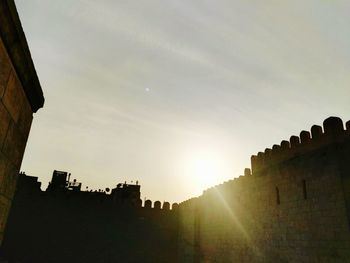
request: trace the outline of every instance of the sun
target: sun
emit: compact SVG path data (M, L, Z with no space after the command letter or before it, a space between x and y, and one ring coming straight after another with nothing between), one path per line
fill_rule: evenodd
M203 141L191 142L181 157L182 161L181 163L179 173L182 174L184 182L183 187L193 195L201 195L204 190L224 182L231 177L231 170L232 163L230 160L231 152L228 152L226 146L219 143L211 143L207 140Z
M212 159L208 158L199 158L199 159L193 161L193 175L195 178L197 183L204 187L209 187L213 185L216 181L217 176L218 178L219 168L216 161Z
M220 164L218 159L214 155L206 154L200 154L193 159L190 164L191 169L190 170L193 183L197 191L201 192L204 190L217 184L219 180L220 176Z

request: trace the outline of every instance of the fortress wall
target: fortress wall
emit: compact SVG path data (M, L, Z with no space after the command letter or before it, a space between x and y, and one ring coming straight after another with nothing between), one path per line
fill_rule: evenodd
M196 236L198 232L195 231L197 223L196 222L196 211L198 199L196 198L192 198L180 204L178 210L177 209L178 215L178 243L179 255L178 262L182 262L186 263L195 262L196 254L198 245L195 241L199 239Z
M186 205L180 204L180 209L188 219L196 215L193 211L197 210L198 217L197 224L198 233L193 238L192 243L198 244L197 253L197 260L185 262L348 262L350 255L349 204L350 149L349 145L350 139L349 129L345 132L336 118L330 118L324 122L325 134L322 130L313 128L313 136L308 137L306 131L301 134L302 139L298 146L278 147L252 158L252 175L248 174L207 190L197 199L196 208L189 209ZM258 162L254 163L254 158L258 158ZM178 236L182 235L182 227ZM185 229L191 229L188 224Z
M5 0L0 2L0 246L2 241L9 210L14 193L17 179L31 124L32 120L32 114L39 108L43 106L44 99L25 38L14 3L12 0Z
M177 262L177 229L178 223L177 214L173 210L153 208L146 208L120 204L113 202L111 196L102 193L76 192L68 192L55 194L29 188L19 183L10 213L2 248L3 255L11 262L124 262L143 262L147 263L160 262Z

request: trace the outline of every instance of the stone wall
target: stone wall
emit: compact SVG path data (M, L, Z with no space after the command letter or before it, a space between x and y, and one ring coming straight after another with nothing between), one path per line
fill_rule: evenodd
M312 139L310 133L303 131L300 138L292 136L290 142L283 141L280 146L274 146L272 150L268 149L264 152L252 157L252 175L248 169L243 176L207 190L199 198L190 200L180 204L180 225L179 235L180 239L179 262L350 262L349 199L350 190L349 186L350 136L349 121L347 125L348 130L344 130L341 120L337 118L329 118L324 123L324 134L320 126L312 126Z
M1 244L8 214L15 189L17 179L31 125L33 112L43 105L43 101L42 93L38 94L34 92L34 87L40 87L30 56L14 5L12 1L1 1L0 6L0 244ZM39 104L35 103L35 99L41 101Z
M160 202L156 201L152 207L151 201L145 202L145 207L136 207L115 202L111 196L104 193L95 192L76 192L70 191L59 193L45 192L41 191L36 180L31 184L24 185L21 176L19 182L11 210L2 247L3 257L10 262L48 262L52 263L59 262L138 262L147 263L162 262L177 263L177 231L178 221L175 206L171 210L165 201L162 207Z

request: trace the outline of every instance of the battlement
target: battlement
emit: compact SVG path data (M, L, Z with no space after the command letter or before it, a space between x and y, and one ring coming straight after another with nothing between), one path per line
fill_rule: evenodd
M152 208L152 201L148 199L148 200L145 201L144 204L143 208L146 209L162 210L167 211L175 211L178 207L179 205L177 203L173 203L170 208L170 203L165 201L164 200L163 204L159 201L155 201Z
M192 198L191 198L180 203L178 206L180 209L187 209L191 207L194 207L196 204L199 198L198 197L194 197Z
M252 169L246 168L243 175L206 189L201 196L180 203L179 223L180 229L180 259L194 258L204 262L267 262L318 262L326 258L330 262L335 262L334 251L336 251L339 262L347 262L349 247L350 196L348 192L350 184L350 154L350 121L346 122L345 127L341 119L333 116L323 121L323 126L313 125L310 131L302 131L298 137L294 136L252 157ZM326 247L332 247L332 251L326 251Z
M203 196L210 195L218 192L223 193L238 186L242 183L250 179L252 179L266 169L274 165L276 165L288 160L317 150L332 144L333 143L341 143L347 140L350 140L350 121L346 121L345 128L343 122L339 117L330 117L323 121L323 127L316 125L312 125L310 132L305 130L301 131L299 137L294 135L290 137L289 141L284 140L278 145L273 145L271 149L267 148L264 152L259 152L258 154L251 157L251 168L244 168L244 174L222 183L211 187L203 191ZM181 207L189 206L195 203L196 198L192 198L180 203Z
M271 149L267 148L264 152L259 152L258 154L251 157L251 162L252 174L255 175L267 168L292 158L311 152L333 143L342 142L345 140L350 138L350 121L346 122L345 129L344 128L343 121L337 117L328 117L323 123L323 127L317 125L313 125L310 132L305 130L301 131L299 137L294 135L290 137L289 141L283 140L278 146L277 144L273 145Z

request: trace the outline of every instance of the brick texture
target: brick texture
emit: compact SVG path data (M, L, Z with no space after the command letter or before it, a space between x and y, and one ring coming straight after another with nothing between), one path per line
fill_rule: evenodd
M329 122L335 122L334 127L341 127L337 130L330 129L328 134L318 134L313 138L295 148L287 147L283 150L274 146L272 152L268 150L254 158L253 173L245 175L207 190L200 197L181 203L179 207L180 214L179 247L179 262L334 262L350 262L350 232L349 228L350 172L349 164L350 158L350 130L343 130L342 125L333 119Z
M27 139L31 125L32 119L32 111L20 81L17 76L2 42L0 38L0 244L1 242L9 210L16 186L16 182L23 156Z
M1 99L3 95L8 81L11 69L11 67L9 63L8 64L9 59L8 58L4 47L1 41L0 42L0 97Z

